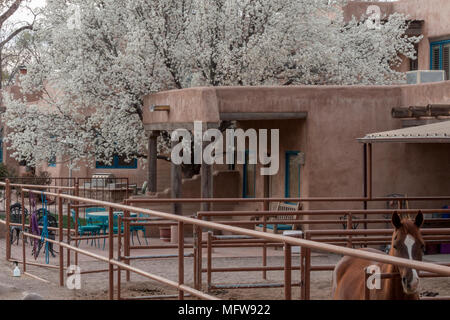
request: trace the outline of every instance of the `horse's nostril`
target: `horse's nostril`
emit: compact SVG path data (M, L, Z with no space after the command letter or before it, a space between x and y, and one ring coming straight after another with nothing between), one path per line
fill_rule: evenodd
M402 282L406 285L407 284L407 280L406 277L402 277Z

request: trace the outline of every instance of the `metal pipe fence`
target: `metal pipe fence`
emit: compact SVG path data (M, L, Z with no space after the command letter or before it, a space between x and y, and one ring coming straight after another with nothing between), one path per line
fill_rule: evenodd
M450 267L427 262L415 261L371 252L363 251L321 242L262 232L214 222L131 206L126 204L115 203L81 197L62 193L63 189L57 193L30 189L23 187L22 191L55 198L58 206L59 233L58 238L44 240L59 246L61 254L58 266L60 274L60 286L64 282L64 263L63 248L104 262L108 264L109 298L114 300L115 281L114 272L118 273L119 280L121 271L129 271L177 289L179 294L179 299L183 299L186 293L201 298L212 299L216 298L203 292L201 288L197 288L198 283L194 283L194 288L187 286L184 282L185 245L183 241L185 237L184 225L192 225L196 231L197 237L197 243L202 243L202 228L255 238L274 243L283 245L285 250L284 259L284 281L283 286L286 299L291 299L292 293L292 270L296 268L292 263L291 246L299 246L307 250L315 250L349 256L416 269L445 276L450 276ZM62 221L62 211L65 203L94 205L108 208L110 230L113 230L114 210L120 210L124 212L123 220L126 226L131 212L140 212L148 216L175 222L178 224L179 241L178 246L178 281L173 281L128 265L128 261L121 262L121 258L131 257L122 245L122 237L125 237L124 246L127 246L127 240L129 236L128 227L124 228L123 234L120 232L116 235L119 239L117 249L114 245L114 232L108 232L108 257L102 256L66 243L63 238L63 232L70 233L70 228L64 228ZM6 199L6 220L0 222L6 224L8 230L10 226L9 215L11 196L11 187L9 181L0 185L5 187ZM23 240L27 238L39 238L28 232L23 232ZM6 259L11 260L11 249L7 242ZM117 298L120 298L120 281L116 284L119 289ZM305 270L300 259L300 272ZM196 249L201 252L202 245ZM27 263L23 258L24 267ZM202 256L197 253L197 259ZM22 226L26 227L23 219ZM200 201L212 201L201 199ZM133 217L132 220L140 220ZM263 199L267 202L272 200ZM116 248L117 253L113 254Z

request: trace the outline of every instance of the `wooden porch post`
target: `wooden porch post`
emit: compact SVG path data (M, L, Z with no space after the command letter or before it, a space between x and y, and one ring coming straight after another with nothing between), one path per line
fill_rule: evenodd
M181 198L182 176L181 165L175 165L172 161L171 164L171 196L173 199L177 198ZM173 203L172 206L172 213L178 215L182 215L182 207L181 203ZM172 148L176 145L179 143L176 141L172 141Z
M213 194L213 189L212 170L212 166L205 163L204 162L202 158L201 171L201 197L204 199L208 198L212 198ZM202 202L201 205L201 211L210 211L211 207L211 203L207 202ZM203 142L203 151L205 149L209 142Z
M159 135L159 131L152 131L150 134L148 146L148 187L147 191L151 193L156 193L157 191L157 139Z

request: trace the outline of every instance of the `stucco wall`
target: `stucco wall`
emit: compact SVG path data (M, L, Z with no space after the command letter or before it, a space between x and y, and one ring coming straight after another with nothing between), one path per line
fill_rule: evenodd
M418 45L418 70L430 70L430 43L437 40L450 39L450 19L448 18L450 14L450 1L446 0L400 0L388 3L354 1L350 2L344 9L344 16L347 21L353 16L360 17L365 14L368 6L375 4L381 8L381 13L389 15L395 12L402 13L408 16L410 20L424 20L422 32L424 37ZM402 64L397 70L405 72L410 70L409 59L404 59Z
M446 0L429 0L425 1L421 0L402 0L393 3L394 11L404 13L409 15L411 19L418 20L424 20L423 31L424 39L419 44L419 70L426 70L430 69L430 42L437 40L450 39L450 21L449 17L450 13L450 1Z
M190 108L218 108L219 112L307 112L307 120L239 121L238 126L243 128L266 129L280 129L280 169L278 174L272 177L272 197L284 196L285 162L285 151L301 151L306 153L306 162L301 171L301 188L303 197L360 197L363 193L363 146L356 139L364 136L369 133L401 128L400 120L391 118L392 107L415 105L425 105L429 103L450 103L450 81L438 83L412 86L309 86L277 87L233 87L215 88L217 104L213 105L199 101ZM449 169L450 149L447 145L376 144L373 148L373 196L384 196L394 193L412 195L447 195L450 190L450 173ZM328 204L313 203L308 207L316 209L361 208L363 204L339 203ZM258 174L256 182L256 197L264 196L264 177ZM238 204L237 209L256 209L262 206L252 204L246 205ZM429 203L420 203L420 207L439 207L445 203ZM242 194L242 166L238 166L241 176L237 193ZM171 91L158 95L158 99L170 97ZM386 203L380 203L372 207L384 207ZM418 207L419 203L410 203L410 207ZM170 105L176 111L177 105ZM211 92L210 88L202 89Z

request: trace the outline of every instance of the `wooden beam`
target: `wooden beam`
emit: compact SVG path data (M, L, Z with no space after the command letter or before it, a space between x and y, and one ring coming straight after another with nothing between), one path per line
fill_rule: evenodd
M157 191L157 139L159 135L159 131L152 131L149 138L148 153L149 164L148 165L148 192L156 193Z
M202 198L212 198L213 191L212 170L212 166L204 163L204 161L203 160L201 167L201 194ZM210 211L211 204L203 202L201 205L201 211ZM203 151L205 148L208 144L209 143L205 141L204 143L203 141Z
M230 121L239 120L243 121L248 120L278 120L301 119L307 119L307 112L241 112L231 113L227 112L225 113L220 113L220 119L223 121Z
M450 105L446 104L431 104L427 106L419 106L401 107L393 108L391 112L393 118L412 118L427 117L450 116Z
M393 118L411 118L412 116L411 112L410 112L409 108L401 107L397 107L399 108L393 108L391 112L391 114Z
M450 116L450 105L448 104L431 104L427 107L429 107L431 116Z
M416 117L430 116L430 111L427 105L426 107L423 106L410 106L409 109L412 115L412 117Z
M422 34L423 24L424 21L422 20L414 20L409 22L411 23L406 31L406 35L409 36L419 36Z
M179 165L175 165L172 161L171 163L171 197L174 198L181 198L182 177L182 173L181 166ZM172 213L178 215L182 215L182 204L180 203L173 203L172 206ZM172 141L172 148L180 142L174 141Z
M171 131L179 129L185 129L190 131L194 130L194 123L193 121L191 122L174 122L154 123L150 123L144 124L144 129L147 131ZM219 122L209 122L205 123L204 121L203 125L205 128L205 125L208 129L212 128L216 129L219 128Z

